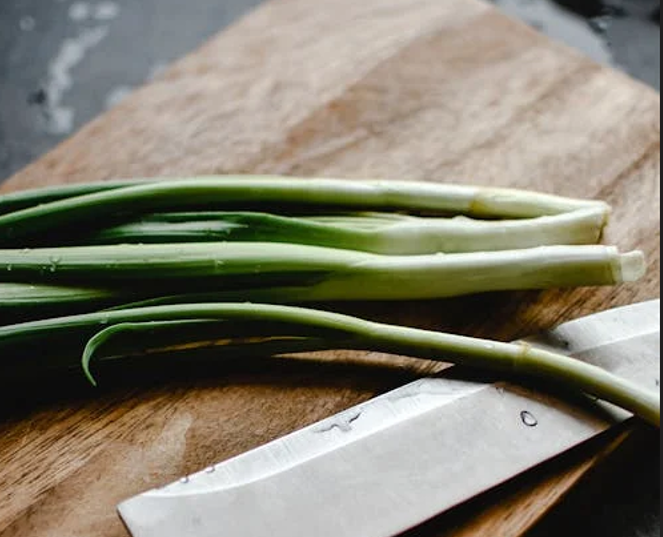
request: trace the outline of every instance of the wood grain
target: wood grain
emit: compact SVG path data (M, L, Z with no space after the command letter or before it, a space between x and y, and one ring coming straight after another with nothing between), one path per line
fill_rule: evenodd
M659 296L660 283L660 95L549 40L475 0L335 0L333 6L320 0L278 0L268 3L171 68L166 73L2 186L4 192L40 186L123 177L249 172L357 178L401 178L533 188L558 194L604 198L616 207L606 239L625 249L641 247L649 258L649 274L640 284L608 289L499 294L428 303L384 304L347 304L333 308L381 320L509 340L594 311ZM311 361L240 361L180 372L181 380L147 372L109 373L104 388L96 393L61 379L45 379L25 393L11 393L0 426L0 537L124 537L126 533L114 512L116 502L242 452L439 368L425 362L375 355L330 353ZM411 535L517 537L525 531L601 458L612 438L568 456L552 471L534 473L520 489L499 496L501 502L470 522L443 517Z

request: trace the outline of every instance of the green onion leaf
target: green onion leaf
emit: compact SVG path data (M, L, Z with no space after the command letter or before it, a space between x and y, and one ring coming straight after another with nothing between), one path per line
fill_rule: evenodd
M43 345L67 337L73 342L80 341L84 369L90 378L90 361L104 344L126 330L141 330L139 323L156 323L184 321L207 323L214 320L252 321L256 330L255 336L285 335L292 337L328 333L324 339L328 349L353 348L455 363L524 377L543 378L623 407L655 425L660 427L660 394L640 387L602 369L569 357L525 344L510 344L406 327L381 324L345 315L309 309L273 305L224 303L226 304L193 304L132 309L98 313L0 327L0 349L5 360L20 347L22 341L38 339ZM275 332L271 323L283 323L283 331ZM268 326L268 332L261 332L260 326Z

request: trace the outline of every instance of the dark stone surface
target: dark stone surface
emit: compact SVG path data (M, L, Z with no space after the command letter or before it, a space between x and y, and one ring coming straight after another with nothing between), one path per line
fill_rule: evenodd
M660 91L660 0L492 0L499 6L512 15L518 16L530 24L553 38L567 43L581 50L598 61L619 68L650 85Z
M261 0L98 0L91 2L68 0L0 0L0 181L31 162L110 106L126 92L144 83L164 66L199 46L211 36L258 4Z
M131 89L142 84L169 62L187 53L257 4L260 0L97 0L90 2L67 0L0 0L0 181L31 162L101 112L110 107ZM554 38L564 41L600 61L620 68L660 90L660 0L494 0L504 11L519 17ZM624 456L598 478L580 488L563 507L540 526L531 536L580 535L587 537L652 537L660 535L660 492L658 444L655 449Z

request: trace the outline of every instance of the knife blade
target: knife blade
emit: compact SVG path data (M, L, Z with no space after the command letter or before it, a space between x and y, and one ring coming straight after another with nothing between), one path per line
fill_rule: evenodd
M421 379L240 456L209 468L158 490L151 491L119 504L119 514L133 537L263 537L267 535L295 537L393 537L584 442L631 417L625 410L588 398L571 401L505 382L480 382L464 380L446 372L438 377ZM531 343L584 360L657 391L660 375L660 300L656 300L591 315L526 340Z

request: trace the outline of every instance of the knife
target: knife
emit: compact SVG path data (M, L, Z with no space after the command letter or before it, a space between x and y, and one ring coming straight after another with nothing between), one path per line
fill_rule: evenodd
M609 404L585 397L571 401L505 382L477 382L460 378L452 370L437 377L421 379L240 456L161 488L138 496L119 505L119 514L133 537L391 537L398 535L584 442L633 416ZM567 354L604 368L652 390L658 390L660 374L660 299L590 315L526 340L530 344Z

